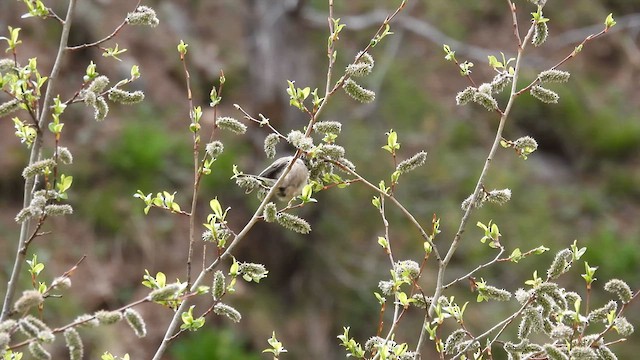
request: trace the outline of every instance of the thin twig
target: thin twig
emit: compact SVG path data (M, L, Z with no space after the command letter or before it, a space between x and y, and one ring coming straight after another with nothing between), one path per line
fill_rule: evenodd
M550 68L550 70L556 69L572 58L575 57L580 50L587 42L596 38L606 33L608 29L606 28L595 34L592 34L588 36L568 55L555 65ZM517 96L527 91L532 87L538 83L539 83L539 78L536 78L528 85L522 89L517 92L516 95Z
M126 19L122 21L122 22L111 34L102 39L92 43L87 43L75 46L69 46L65 48L68 50L78 50L96 46L98 46L103 43L115 37L123 27L127 24ZM142 0L139 0L136 5L134 9L134 10L138 8Z
M616 318L620 317L623 313L624 311L632 302L633 301L640 296L640 289L633 294L633 295L629 301L629 302L622 304L622 305L616 316ZM590 346L594 346L596 344L603 338L605 334L611 330L615 325L615 321L612 321L599 335L596 339L594 339L590 345Z
M248 120L256 123L261 126L265 125L269 128L271 132L275 134L282 139L286 140L288 138L277 130L277 129L273 127L269 121L262 120L256 119L256 118L252 116L246 111L238 104L234 104L234 107L240 111L244 114L244 118Z
M484 264L479 265L475 269L464 275L455 280L452 281L446 285L444 285L444 289L446 289L458 282L460 281L468 278L474 274L478 271L491 265L499 261L500 260L500 256L505 252L504 247L500 247L500 251L499 252L495 257L494 259Z
M195 238L196 218L195 214L197 203L199 184L199 149L200 139L198 130L192 130L193 144L193 180L191 204L191 208L189 218L189 241L187 261L187 286L189 286L191 282L191 267L192 263L193 249L195 242ZM189 107L190 120L195 123L195 117L196 117L191 87L190 76L186 63L185 53L180 51L180 60L182 64L186 83L187 98Z
M395 271L396 264L394 259L393 254L391 247L391 242L389 232L389 223L386 217L385 212L385 198L381 196L379 210L381 218L383 223L385 235L384 235L386 242L385 252L387 253L390 263L392 270ZM394 310L392 324L396 324L398 322L399 312L399 308L400 308L398 299L397 292L394 292ZM391 336L394 325L388 332L387 339Z
M391 200L401 211L418 230L423 238L430 244L438 262L443 261L437 247L430 237L424 229L411 213L393 196L383 191L364 178L356 172L346 167L340 163L336 161L331 160L330 162L335 165L339 167L344 171L354 176L361 182L379 194Z
M59 333L64 331L69 328L72 328L77 326L91 321L97 318L95 314L92 316L88 317L77 320L61 327L57 328L51 330L52 333ZM146 297L111 311L117 312L121 312L129 308L132 308L140 304L151 301ZM35 338L31 338L7 347L11 350L17 349L27 345L33 342L39 340Z
M510 0L508 0L509 5L512 15L513 26L514 34L518 42L518 48L522 48L522 40L521 40L519 28L517 18L516 5Z
M490 341L485 350L489 348L495 342L497 338L506 328L510 324L518 317L519 317L526 308L535 300L535 296L531 296L526 303L521 306L519 310L505 319L499 322L495 325L480 335L473 337L473 341L467 345L467 347L461 351L454 357L450 360L454 360L459 358L469 349L470 349L474 342L476 342L486 337L487 337L497 329L501 328L500 329L497 335Z
M82 262L86 259L87 255L83 255L71 268L63 273L60 277L61 278L69 278L73 272L77 269ZM53 283L43 292L43 296L47 296L48 295L50 291L54 289Z

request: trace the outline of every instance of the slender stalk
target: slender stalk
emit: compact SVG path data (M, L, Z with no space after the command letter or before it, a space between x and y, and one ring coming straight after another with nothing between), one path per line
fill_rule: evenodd
M640 296L640 290L637 290L632 296L629 302L622 304L622 305L616 316L616 318L620 317L631 303ZM604 335L611 330L615 326L615 322L611 322L603 331L601 331L597 338L593 340L590 346L593 346L603 339Z
M491 265L499 261L501 256L504 252L505 251L504 247L500 247L500 251L499 252L495 257L494 259L486 263L480 265L468 273L452 281L444 286L444 289L446 289L458 282L468 278L478 271Z
M66 48L68 50L78 50L87 48L100 45L101 44L114 38L119 32L126 24L126 18L121 24L117 26L111 34L102 39L92 43L88 43L75 46L71 46ZM134 10L138 8L139 7L142 0L138 0L138 1L134 9Z
M66 329L76 327L80 325L92 321L97 317L94 315L89 317L74 321L70 323L60 327L50 330L53 334L62 332ZM121 312L127 309L132 308L140 304L145 303L150 301L148 297L146 297L123 306L112 311L117 312ZM20 348L29 344L32 342L37 341L37 338L31 338L9 346L9 349L13 349L12 350Z
M334 53L334 41L329 41L327 48L327 54L329 61L326 79L325 94L325 102L327 96L331 90L331 82L333 67L335 60L333 55ZM334 33L334 0L329 0L329 10L328 23L330 35Z
M391 242L389 232L389 223L386 217L385 212L385 198L381 196L380 201L380 208L379 210L385 231L386 247L387 245L386 251L392 268L395 272L395 267L396 265L391 247ZM389 330L386 340L390 338L394 332L399 319L400 311L400 304L398 300L397 292L394 296L394 308L392 324L391 328ZM378 353L374 359L379 357Z
M199 145L200 139L198 131L193 131L193 149L193 175L194 177L192 189L191 208L189 215L189 241L187 261L187 284L191 284L191 272L193 249L195 242L195 236L196 218L195 214L197 203L200 176L199 171ZM187 95L190 117L192 123L195 122L195 112L191 87L190 76L186 63L185 54L181 52L180 54L180 58L185 76Z
M438 262L441 262L441 256L436 245L435 244L414 216L393 196L384 192L356 172L335 161L331 161L331 163L339 167L344 171L356 177L359 182L361 182L382 196L391 200L401 211L408 219L418 230L423 238L429 243L432 248Z
M556 69L572 58L576 56L579 51L576 49L582 48L587 42L605 34L607 32L606 28L595 34L592 34L588 36L568 55L560 61L555 65L550 68L550 70ZM537 77L528 85L517 92L516 95L519 95L530 90L533 86L540 82Z
M509 325L518 317L522 314L525 309L532 303L535 298L531 296L526 303L521 306L519 310L512 314L489 329L482 334L473 338L474 341L479 341L488 336L493 332L498 329L500 329L494 339L490 341L490 344L493 344L506 328ZM452 360L460 358L473 344L473 341L464 349L451 359ZM485 348L486 351L490 346L490 345Z
M56 83L62 65L62 61L67 45L76 4L76 0L69 0L69 3L65 20L63 24L58 50L51 73L49 77L44 99L42 103L42 108L38 121L38 132L37 137L32 146L29 158L29 164L32 164L40 158L43 141L43 137L42 130L51 113L50 106L53 95L53 89ZM26 220L21 225L19 240L15 259L3 304L2 312L0 315L0 322L6 320L10 312L20 273L26 256L27 248L25 244L28 238L30 221ZM29 206L32 199L32 195L36 185L36 181L35 177L31 177L25 180L23 203L24 208Z

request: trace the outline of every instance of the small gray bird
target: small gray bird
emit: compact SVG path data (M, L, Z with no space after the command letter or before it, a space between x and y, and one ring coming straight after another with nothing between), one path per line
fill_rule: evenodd
M300 195L309 178L309 171L302 159L298 158L293 164L291 168L277 189L275 196L281 201L289 201L294 197ZM270 190L287 167L293 156L286 156L276 160L258 175L242 174L238 174L233 177L237 179L245 177L250 177L258 181L260 186L266 190Z

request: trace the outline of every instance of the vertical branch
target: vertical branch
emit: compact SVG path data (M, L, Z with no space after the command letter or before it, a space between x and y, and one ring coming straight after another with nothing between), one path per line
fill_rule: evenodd
M199 135L198 130L194 128L192 131L193 133L193 163L194 179L192 191L191 208L189 215L189 242L187 262L187 284L191 284L191 269L193 252L193 248L195 241L195 212L197 204L197 200L199 177L198 165L199 161ZM189 112L192 123L195 121L195 116L190 80L190 75L186 63L185 54L187 53L180 52L180 59L182 63L185 76L187 91L187 97L189 105Z
M443 259L439 263L435 290L432 303L426 316L425 317L420 336L416 348L416 352L420 355L420 350L426 338L426 329L425 325L429 322L429 318L432 317L439 299L442 294L444 287L444 273L450 261L460 244L461 239L467 223L472 212L478 196L480 192L494 156L501 143L503 130L517 94L517 85L520 69L523 52L527 42L533 33L535 27L534 23L530 28L521 46L519 46L518 50L509 99L504 111L501 114L500 119L495 138L475 187L471 200L470 205L466 210L462 218L457 232L448 251Z
M385 238L387 243L386 251L390 261L392 270L395 271L395 262L392 251L391 247L391 243L389 233L389 223L386 217L385 212L385 198L381 196L380 199L380 207L379 211L382 219L385 231ZM400 305L397 296L397 292L394 295L394 307L393 320L392 324L396 324L398 320L399 314L399 309ZM392 334L391 329L388 335Z
M327 73L326 85L325 92L325 102L327 97L331 91L331 80L334 62L335 62L334 53L334 41L329 41L327 47L327 54L329 61ZM330 36L334 33L334 9L333 0L329 0L329 12L328 21Z
M513 0L507 0L512 14L512 18L514 31L514 35L516 38L518 42L518 48L521 49L523 44L520 36L520 32L517 19L516 6L512 1Z
M395 271L395 262L392 251L389 233L389 223L386 217L385 212L385 197L381 195L380 200L380 206L379 210L380 214L384 227L385 234L385 238L387 242L386 247L386 251L393 271ZM385 343L393 336L401 315L400 310L400 304L398 300L397 292L394 292L394 309L392 323L390 328L385 339ZM381 352L379 352L374 356L373 360L379 359L381 355ZM381 317L379 328L383 328L383 320L381 315ZM404 310L401 312L404 313Z
M62 61L68 42L69 35L76 4L76 0L69 0L66 17L63 23L59 46L52 70L48 80L47 88L38 120L38 130L37 137L32 146L29 159L29 164L33 164L40 158L43 141L43 135L42 130L46 122L50 115L50 105L53 95L53 89L55 85L62 65ZM21 225L20 235L13 267L4 300L2 311L0 315L0 322L6 320L10 312L18 280L26 255L27 247L25 246L28 236L30 224L30 220L25 220ZM36 185L36 181L35 177L31 177L25 180L23 204L23 208L29 207L34 189Z

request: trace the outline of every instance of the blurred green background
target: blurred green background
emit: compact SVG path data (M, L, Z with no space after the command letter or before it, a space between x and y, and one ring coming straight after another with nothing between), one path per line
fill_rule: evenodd
M69 53L57 91L65 98L73 96L91 59L114 81L128 76L131 65L140 64L142 79L133 85L146 92L144 105L113 107L105 123L93 122L91 109L78 104L66 111L63 143L71 149L76 163L65 171L75 177L70 199L76 214L49 224L52 234L39 240L32 249L47 263L47 277L63 273L85 253L89 256L76 273L67 301L52 300L47 316L60 326L81 313L120 306L147 294L140 284L144 270L165 272L169 279L185 278L188 220L152 210L146 218L134 192L176 191L183 208L187 207L192 173L188 111L184 75L175 47L181 39L190 44L188 58L195 103L207 108L209 91L223 69L227 80L219 114L242 118L232 105L236 102L253 114L263 113L283 133L303 127L307 119L287 104L286 79L295 80L297 86L324 89L326 71L327 1L156 1L144 2L156 9L161 24L155 29L125 27L114 42L127 49L120 62L103 58L97 48ZM577 239L579 245L590 247L584 259L598 268L592 307L609 300L600 288L609 278L623 278L635 289L640 283L640 97L640 0L549 0L544 15L550 19L550 40L539 48L528 47L523 69L523 84L561 60L586 36L599 30L610 11L619 23L608 35L588 43L580 54L561 68L573 74L567 85L550 87L561 95L559 105L544 105L527 95L518 98L504 135L511 140L530 134L540 143L540 149L524 161L510 151L500 150L493 162L486 187L513 189L513 200L504 207L486 206L474 213L446 277L451 281L496 255L478 240L483 236L475 222L498 222L508 253L517 246L524 251L544 244L553 251L515 264L500 263L476 275L513 292L536 270L543 274L555 253ZM443 251L452 240L462 215L460 204L473 189L494 135L498 117L475 105L455 107L455 94L468 85L451 63L445 62L441 44L450 44L459 60L475 62L473 77L479 84L494 77L485 56L516 53L511 16L505 1L432 0L411 2L391 27L395 33L371 51L377 62L373 74L362 83L377 93L375 104L363 105L338 92L320 119L342 121L344 130L338 141L361 174L375 184L393 171L393 161L383 149L388 129L398 131L402 159L424 149L430 153L426 165L403 177L395 195L427 229L434 213L443 220L437 242ZM299 211L314 229L307 237L288 232L273 224L258 224L234 254L239 260L264 263L271 273L259 284L242 284L229 302L244 314L239 326L211 316L204 330L175 341L166 359L258 359L274 329L289 352L284 359L344 359L336 337L346 325L363 342L377 330L379 309L374 295L379 280L387 279L390 264L376 241L384 230L376 209L369 204L373 193L360 184L317 194L318 203ZM209 198L218 197L224 206L231 206L230 225L239 231L259 202L229 181L234 163L246 172L258 171L268 163L261 148L268 129L252 126L244 138L220 133L226 151L203 184L199 212L203 222ZM28 156L13 134L11 118L0 119L0 254L0 280L5 285L20 228L12 221L22 202L22 169ZM368 42L385 16L398 5L398 1L336 0L335 15L347 24L338 44L337 75ZM152 305L140 307L151 334L141 341L128 335L125 326L86 334L87 353L95 358L107 349L118 355L128 351L135 360L151 357L172 314L168 310ZM21 27L20 60L36 57L44 69L50 69L60 29L53 20L20 19L25 6L16 1L0 2L0 28ZM134 6L129 0L81 1L70 39L73 44L94 41L108 35ZM459 302L469 301L466 322L470 330L480 332L517 309L517 304L478 303L464 282L453 291ZM394 207L387 207L395 259L422 260L422 237ZM405 317L396 340L415 345L423 315L415 310ZM581 262L560 282L584 295ZM640 351L640 338L613 347L623 360ZM526 1L516 1L522 33L533 7ZM436 265L430 261L420 282L425 290L433 287ZM636 303L627 314L636 325L640 319ZM205 109L204 129L213 115ZM64 14L64 4L54 4L56 12Z

